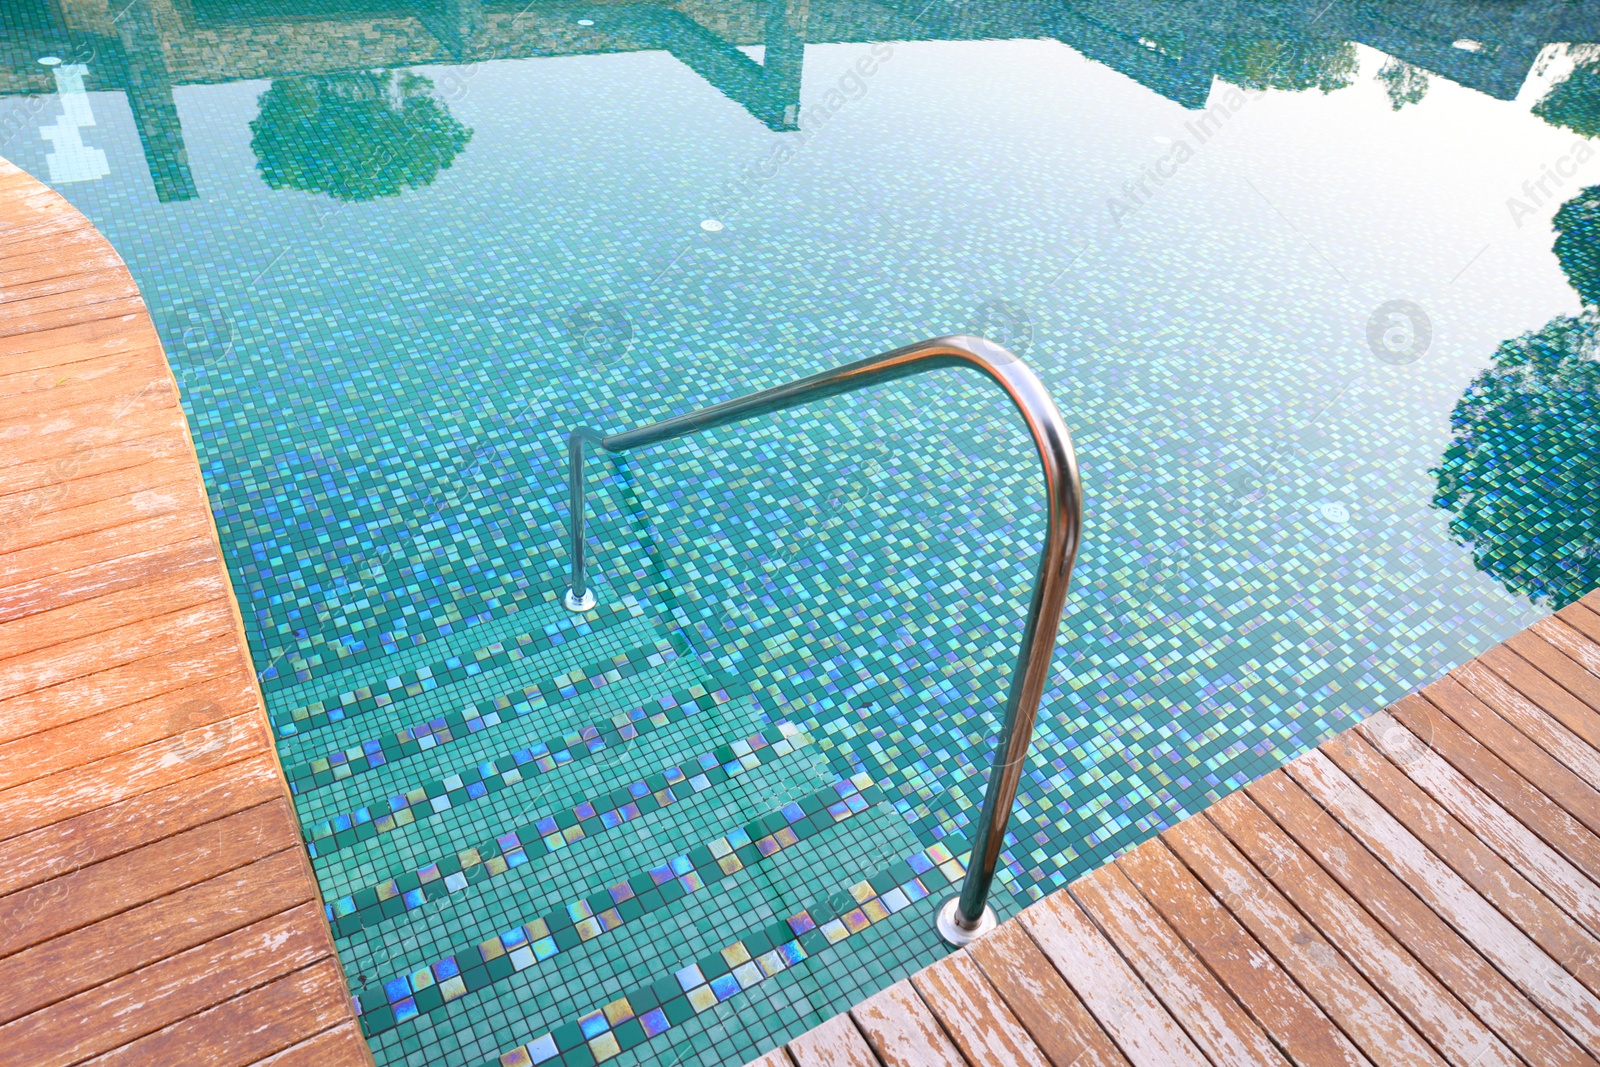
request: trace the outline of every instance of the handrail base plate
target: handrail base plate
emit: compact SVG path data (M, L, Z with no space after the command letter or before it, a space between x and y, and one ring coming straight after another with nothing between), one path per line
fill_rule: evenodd
M977 925L970 931L957 922L957 910L959 906L959 896L948 899L939 910L936 917L936 928L939 935L944 942L954 948L963 948L995 929L997 925L997 918L992 908L986 905Z

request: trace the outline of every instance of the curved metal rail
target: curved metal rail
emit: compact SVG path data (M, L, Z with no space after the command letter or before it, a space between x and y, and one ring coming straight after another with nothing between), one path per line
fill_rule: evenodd
M1047 530L985 799L960 895L945 902L936 917L939 933L950 945L965 945L993 928L996 919L987 901L1048 673L1081 531L1081 487L1072 442L1051 397L1032 370L1005 349L975 336L947 336L914 344L808 377L624 433L606 435L587 427L573 430L569 438L569 476L571 492L571 583L564 602L573 611L588 611L596 602L585 575L585 445L591 442L610 452L623 452L940 368L963 367L978 370L1005 390L1026 422L1037 448L1046 484Z

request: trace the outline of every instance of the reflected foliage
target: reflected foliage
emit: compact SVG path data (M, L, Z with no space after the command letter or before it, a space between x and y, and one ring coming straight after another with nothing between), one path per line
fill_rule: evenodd
M1352 84L1358 69L1358 59L1354 45L1346 41L1318 38L1272 40L1231 38L1223 45L1218 56L1216 77L1244 89L1298 91L1316 89L1326 93Z
M1584 189L1559 209L1553 220L1557 233L1554 250L1568 280L1586 305L1600 306L1600 185Z
M1579 63L1569 75L1551 89L1532 109L1533 113L1553 125L1565 128L1585 137L1600 137L1600 59L1590 59Z
M1600 272L1596 272L1600 186L1584 190L1557 213L1556 254L1588 307L1578 316L1556 318L1539 330L1500 344L1491 367L1475 378L1451 415L1454 438L1438 469L1434 505L1454 513L1449 530L1461 541L1472 545L1476 565L1514 592L1559 609L1600 585L1600 405Z
M430 184L441 169L448 168L473 135L471 130L452 117L444 104L431 95L432 81L418 74L384 71L361 71L349 73L277 78L259 100L259 115L251 122L252 144L261 176L271 188L324 193L340 201L365 201Z
M1399 59L1389 59L1378 72L1377 78L1383 85L1393 110L1398 111L1406 105L1420 102L1428 91L1429 81L1426 72Z

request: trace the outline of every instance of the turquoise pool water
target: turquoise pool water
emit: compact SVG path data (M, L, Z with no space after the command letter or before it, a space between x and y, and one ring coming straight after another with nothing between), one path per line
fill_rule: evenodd
M345 965L379 1064L740 1063L940 955L930 918L964 859L1041 532L1036 464L1022 429L997 392L956 374L920 379L590 466L595 613L564 612L565 432L578 423L621 430L928 336L972 331L1013 347L1051 385L1084 464L1087 534L994 903L1003 917L1599 584L1595 341L1600 160L1600 26L1565 4L617 3L119 2L6 5L0 153L55 185L107 233L140 282L178 375L267 700Z

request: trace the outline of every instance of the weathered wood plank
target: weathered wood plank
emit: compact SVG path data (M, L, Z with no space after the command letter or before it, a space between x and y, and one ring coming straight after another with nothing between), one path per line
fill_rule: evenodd
M31 233L35 227L50 224L67 214L63 209L65 202L53 199L48 188L41 183L27 181L27 174L6 161L0 163L0 170L5 170L4 204L7 209L4 225L6 234Z
M1600 752L1600 715L1572 695L1529 663L1502 645L1481 654L1475 662L1487 667L1518 692L1596 750Z
M183 832L130 853L79 867L70 874L0 897L0 958L244 865L300 842L287 800L276 800Z
M1071 898L1058 892L1026 908L1017 918L1128 1060L1138 1067L1202 1067L1207 1060L1183 1030Z
M1455 1067L1513 1067L1521 1061L1422 964L1310 858L1245 793L1236 793L1207 809L1204 815L1271 881L1362 974Z
M46 544L183 510L192 510L203 506L199 481L183 474L171 481L153 485L139 482L125 471L110 472L110 477L121 476L134 483L122 492L74 507L57 507L53 489L32 490L9 498L15 518L0 536L0 553L8 554ZM7 562L0 554L0 567Z
M1068 891L1118 949L1215 1066L1288 1063L1269 1038L1181 940L1115 864L1109 864L1073 882Z
M78 213L64 200L43 184L19 182L6 190L8 211L0 221L0 233L9 236L25 236L58 229L75 233L80 227Z
M90 346L80 346L81 359L55 366L30 369L14 368L0 360L0 398L31 398L35 405L33 410L22 407L6 416L6 421L18 415L33 415L43 406L74 406L83 394L74 391L118 379L122 375L137 371L146 379L169 373L158 347L124 347L103 353Z
M164 576L148 577L127 587L99 596L35 612L0 624L0 660L11 661L156 617L221 600L231 596L231 587L213 559L198 558L173 565Z
M34 1067L63 1067L114 1048L328 957L328 945L320 930L324 920L316 905L307 903L257 922L35 1012L0 1027L0 1046L20 1051Z
M304 862L294 849L286 849L176 892L160 896L132 908L0 960L0 1022L9 1022L268 917L317 900L304 874Z
M6 251L6 262L14 261L22 256L44 254L58 241L69 239L81 232L81 227L68 211L61 210L60 205L47 202L45 197L29 194L20 200L10 202L5 213L6 221L0 223L0 232L5 238L0 244ZM13 222L19 217L27 219L25 223Z
M1600 1050L1600 1000L1430 850L1319 749L1291 762L1286 769L1293 778L1425 902L1479 950L1591 1055Z
M984 976L983 972L964 950L951 955L911 976L910 982L968 1063L1001 1067L1051 1067L1049 1060Z
M197 642L155 648L149 656L49 687L0 701L0 741L8 741L63 726L234 672L246 675L247 661L232 634L214 633Z
M1556 833L1560 839L1546 838L1593 878L1600 872L1600 842L1594 835L1600 831L1600 793L1475 697L1450 677L1423 690L1420 696L1450 717L1453 728L1437 730L1429 742L1439 754L1538 833ZM1433 721L1411 697L1395 705L1394 715L1416 734L1419 726L1412 718ZM1553 802L1563 815L1549 820L1537 816ZM1490 790L1489 782L1507 782L1497 790ZM1529 811L1511 806L1514 801Z
M8 261L4 270L0 272L0 314L6 314L5 305L46 297L71 295L79 298L104 299L109 294L124 296L136 294L137 290L126 270L118 263L87 264L81 263L68 266L57 261L53 266L47 257L36 257L27 262Z
M25 549L0 555L0 587L11 587L145 551L177 544L196 537L205 537L213 531L208 516L195 511L167 510L154 515Z
M66 294L17 302L7 307L7 315L0 319L0 336L40 332L59 326L74 325L93 318L116 318L145 311L142 301L137 295L120 295L107 292L102 298L98 293L91 303L83 303L83 294Z
M6 545L13 550L41 543L30 527L48 522L58 515L69 513L90 514L79 510L98 503L120 499L154 486L180 483L193 478L189 463L178 457L156 461L146 466L126 468L64 480L48 486L0 497L0 522L19 525L10 534ZM51 524L65 536L89 531Z
M35 420L41 408L66 409L79 405L137 394L144 389L170 381L167 369L149 359L133 359L121 356L117 362L108 364L100 374L90 365L80 363L52 370L49 376L35 375L35 388L27 392L10 394L0 393L0 426Z
M271 740L173 377L131 278L114 251L69 204L15 167L0 160L0 471L0 1060L33 1064L171 1062L371 1065L338 965Z
M371 1059L357 1023L347 1022L256 1062L262 1067L327 1067L346 1064L371 1064ZM763 1067L791 1067L791 1061L784 1057L756 1062ZM780 1057L781 1051L769 1055Z
M837 1015L787 1043L787 1051L798 1067L880 1067L879 1062L848 1013Z
M1401 1067L1412 1064L1444 1064L1442 1059L1333 946L1328 943L1271 884L1227 840L1208 819L1188 819L1165 831L1161 837L1261 944L1374 1063Z
M37 492L71 479L104 474L173 460L184 455L185 443L168 434L157 433L138 438L114 441L86 447L69 455L22 461L0 465L0 495L10 496L18 493Z
M88 401L71 408L52 412L53 418L42 412L26 417L16 417L0 425L0 443L5 449L4 466L52 459L75 460L87 450L141 438L160 432L178 435L186 433L174 381L152 377L144 386L121 395ZM189 470L188 475L198 480L198 470Z
M120 855L213 820L252 807L281 795L282 781L278 765L269 753L258 753L240 762L213 767L186 780L16 836L0 844L0 896L70 873L90 863Z
M25 182L6 189L5 212L0 222L0 234L10 238L3 243L7 249L13 248L13 242L44 234L52 237L82 232L83 228L74 209L62 199L56 198L50 189L42 185L28 186Z
M1365 1065L1369 1062L1316 1003L1301 990L1279 964L1179 861L1161 840L1148 841L1115 862L1256 1021L1296 1063Z
M214 543L209 537L196 536L177 543L135 552L125 556L13 586L0 586L0 627L25 617L33 617L71 605L81 605L93 611L98 598L157 582L176 575L203 568L215 577L222 563ZM39 618L40 625L48 625L48 620Z
M1600 693L1600 688L1594 683L1600 683L1600 644L1586 636L1582 630L1567 624L1564 616L1558 615L1542 619L1529 628L1529 632L1535 633L1585 670L1590 676L1590 687L1595 692Z
M60 414L58 418L13 419L0 427L0 469L27 463L58 463L61 479L70 479L86 468L85 458L99 449L159 435L168 435L187 443L182 411L178 406L176 390L169 381L154 379L145 387L125 395L87 402Z
M255 681L236 669L220 677L204 680L187 688L0 745L0 791L19 785L236 717L248 715L254 710L256 698ZM200 760L203 753L176 745L173 750L176 758Z
M1367 741L1403 769L1408 777L1530 882L1592 933L1600 929L1600 888L1567 857L1588 865L1600 863L1600 846L1582 826L1486 752L1467 749L1475 744L1447 721L1431 723L1433 735L1431 748L1415 737L1403 741L1396 730L1384 730L1389 713L1381 713L1357 727ZM1431 720L1407 711L1406 718L1427 726ZM1431 710L1419 697L1413 700ZM1460 762L1444 758L1454 755Z
M909 981L903 980L861 1002L850 1010L850 1014L880 1061L888 1067L967 1067L965 1061Z
M1588 812L1574 812L1568 801L1584 794L1570 792L1567 780L1543 760L1521 753L1521 746L1507 740L1491 739L1487 722L1474 729L1467 727L1466 712L1477 707L1486 708L1591 789L1600 789L1600 753L1527 699L1486 668L1474 662L1457 669L1446 679L1460 687L1470 700L1463 699L1458 705L1445 706L1445 710L1483 743L1588 826Z
M1586 636L1590 641L1600 644L1600 613L1588 607L1581 601L1569 605L1556 613L1557 617Z
M232 632L236 620L231 597L220 597L209 602L60 644L22 659L0 662L0 700L44 689L142 659L158 655L165 649L190 645Z
M74 354L88 348L105 353L160 343L147 314L134 313L111 319L93 318L86 321L37 332L0 336L0 363L10 372L39 369L83 358Z
M1535 627L1513 636L1504 644L1531 663L1592 710L1600 711L1600 680L1571 658L1565 650L1546 638L1552 636L1546 631L1540 631L1536 623Z
M19 235L0 243L0 269L35 262L41 258L53 256L69 262L81 257L103 257L108 246L98 234L86 234L77 229L57 227L52 233ZM7 204L4 210L8 213L14 209Z
M6 205L8 209L0 220L0 234L10 237L29 236L36 233L59 229L71 232L80 228L79 215L66 201L43 184L21 182L6 190Z
M1128 1061L1018 922L1011 920L965 950L977 964L1011 1010L1055 1067L1126 1067Z
M0 264L0 290L19 289L26 292L26 286L58 279L90 280L89 284L109 271L121 272L122 277L128 276L126 269L114 251L104 246L96 248L89 244L81 256L64 256L58 252L21 256L7 256Z
M1245 792L1311 857L1426 967L1467 1004L1479 1018L1529 1064L1539 1067L1596 1063L1483 956L1283 771L1274 771L1246 788Z
M1440 805L1416 783L1373 749L1358 728L1327 742L1321 749L1361 788L1472 887L1478 896L1488 901L1593 993L1600 993L1600 942ZM1417 752L1407 769L1429 766L1429 752Z
M780 1047L765 1054L750 1062L746 1067L794 1067L794 1062L784 1048ZM268 1063L278 1064L279 1060L275 1059ZM309 1067L312 1061L307 1061Z
M89 278L91 285L103 277L110 277L109 272L120 272L123 278L128 277L128 271L115 252L103 246L97 250L87 247L84 254L75 258L37 254L30 256L7 256L0 264L0 288L18 291L25 296L32 296L47 290L34 290L28 287L69 278ZM0 210L0 214L7 214L11 211Z
M0 841L196 776L218 766L229 765L258 754L270 737L267 725L253 712L192 729L128 751L25 783L0 793Z
M127 1067L157 1063L203 1063L211 1067L244 1067L345 1021L349 1016L348 994L336 963L326 959L90 1060L95 1067Z

